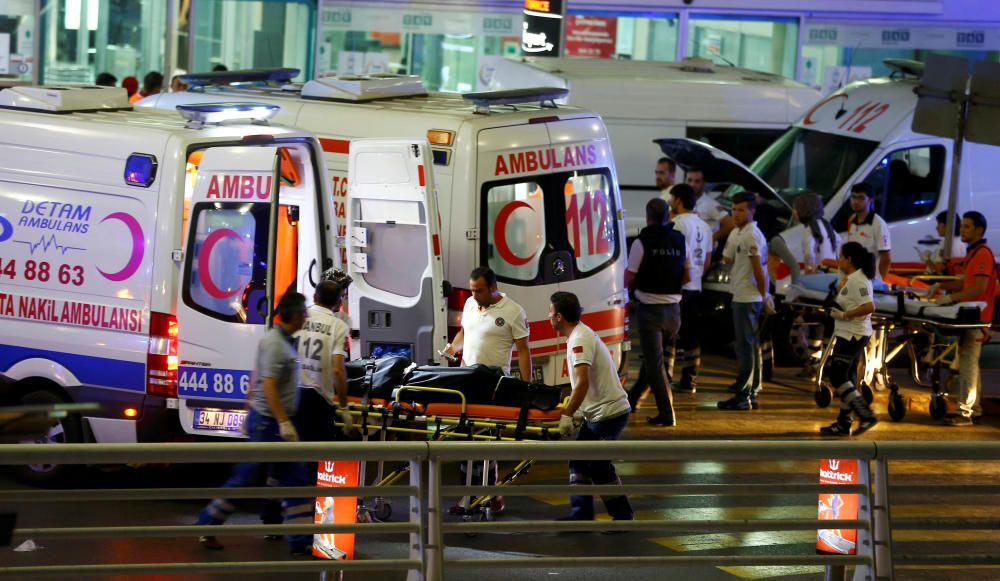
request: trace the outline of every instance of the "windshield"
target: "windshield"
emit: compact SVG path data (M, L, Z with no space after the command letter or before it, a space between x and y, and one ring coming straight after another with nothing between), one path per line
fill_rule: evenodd
M826 201L843 186L845 181L850 178L878 146L878 142L842 136L796 127L792 127L754 162L750 169L764 180L789 201L798 194L807 191L817 192Z

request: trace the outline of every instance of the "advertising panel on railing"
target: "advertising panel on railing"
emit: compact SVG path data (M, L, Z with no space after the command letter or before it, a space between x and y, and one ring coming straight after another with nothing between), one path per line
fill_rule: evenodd
M853 520L858 518L859 510L859 494L824 493L819 495L818 512L818 520ZM822 529L817 532L816 550L820 553L847 555L854 555L857 551L857 529ZM831 484L854 485L859 484L859 460L837 460L825 459L820 461L820 484Z
M335 497L316 497L314 524L354 524L357 520L357 506L358 500L356 496L339 496ZM337 460L335 461L319 461L317 471L317 487L358 487L360 465L357 460L347 461ZM314 535L313 555L319 559L352 560L354 556L355 533L324 533Z

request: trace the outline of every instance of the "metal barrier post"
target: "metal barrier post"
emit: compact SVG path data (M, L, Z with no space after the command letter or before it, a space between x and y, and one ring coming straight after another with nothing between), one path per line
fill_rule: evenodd
M444 543L442 531L442 522L443 516L441 492L442 476L442 461L432 455L428 460L427 469L427 480L428 484L426 502L427 530L425 552L425 570L427 579L436 581L443 578L443 551Z
M419 560L421 564L420 571L409 571L407 575L407 581L428 581L425 543L426 535L426 527L427 479L424 461L420 459L410 459L410 485L418 488L417 496L411 497L410 508L410 522L418 525L420 531L409 534L409 559L414 560Z
M874 538L875 572L875 578L879 580L885 579L890 581L894 580L894 569L892 559L892 538L890 524L890 501L888 491L888 458L877 456L874 460L874 482L871 488L873 496L872 517L872 529Z
M871 523L873 516L873 497L869 462L865 459L858 459L858 484L866 487L866 492L858 496L859 500L857 518ZM869 555L876 558L871 530L864 530L858 529L856 548L858 555ZM875 581L874 568L867 565L858 564L854 569L853 581Z

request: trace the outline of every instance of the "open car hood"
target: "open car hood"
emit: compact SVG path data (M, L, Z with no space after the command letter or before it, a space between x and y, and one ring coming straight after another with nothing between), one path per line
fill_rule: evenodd
M766 198L778 200L791 211L789 204L766 182L742 163L725 152L708 144L688 138L663 138L653 140L661 149L664 154L676 162L685 171L692 167L698 167L704 171L706 181L712 183L727 183L737 185L745 190L758 193Z

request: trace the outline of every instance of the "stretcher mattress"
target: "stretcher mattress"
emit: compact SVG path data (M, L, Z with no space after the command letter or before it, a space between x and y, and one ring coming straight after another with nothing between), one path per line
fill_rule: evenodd
M900 315L905 317L930 319L944 322L968 324L980 322L980 311L987 306L985 302L964 302L946 306L937 305L931 302L915 299L903 298L902 305L904 312L900 313L900 303L898 293L888 294L876 292L873 298L878 315L894 317ZM816 306L828 306L826 302L830 293L829 289L817 290L800 284L790 286L784 298L785 302L814 304Z

